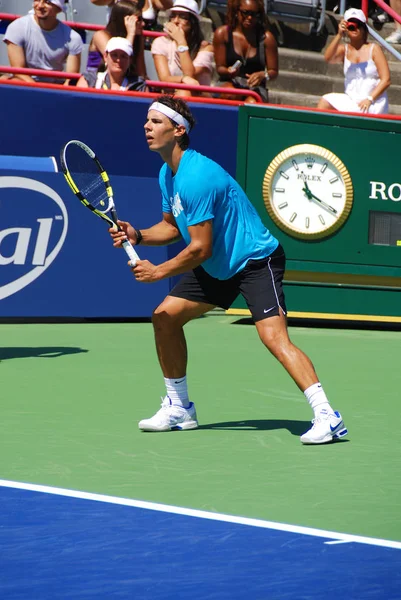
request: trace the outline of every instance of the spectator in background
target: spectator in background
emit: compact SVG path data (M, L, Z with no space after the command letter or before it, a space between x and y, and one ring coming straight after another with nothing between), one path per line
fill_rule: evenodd
M388 113L388 100L386 90L391 82L388 64L381 47L374 43L368 43L367 39L368 33L365 16L362 10L351 8L344 12L344 19L340 22L337 34L325 51L324 57L327 63L344 63L345 87L345 93L333 93L325 94L319 102L317 108L350 112L358 112L375 114ZM341 43L344 37L348 35L349 43L345 44Z
M132 45L126 38L118 37L111 37L106 46L104 59L106 67L104 72L97 73L93 71L89 71L82 75L77 84L77 87L88 88L116 90L121 91L147 91L145 79L136 75L130 75L129 72L133 49Z
M142 0L142 14L144 21L145 29L151 30L156 28L158 12L161 10L168 10L172 5L172 0ZM90 0L94 5L101 6L108 6L111 12L112 7L120 1L118 0Z
M395 30L386 38L386 41L392 44L401 44L401 24L395 20ZM401 16L401 0L390 0L390 6L397 14Z
M169 15L169 19L164 28L168 36L156 38L152 44L151 49L158 77L160 81L189 84L194 86L203 85L210 85L213 69L213 48L211 44L204 40L200 25L199 9L196 0L175 0ZM194 92L185 90L176 90L174 95L189 96Z
M269 29L264 7L263 0L228 0L227 24L218 28L215 32L213 41L216 67L220 80L217 85L224 87L230 87L253 90L259 93L263 101L268 102L267 81L275 79L278 75L278 53L276 39ZM245 102L255 102L254 97L247 97Z
M42 69L48 71L65 71L73 73L80 73L80 60L83 43L80 35L59 20L57 16L64 8L64 0L33 0L33 13L17 19L8 26L3 40L7 45L9 62L12 67ZM29 82L45 82L59 83L63 80L57 78L25 75L15 75L15 78ZM67 79L64 84L68 85L69 81Z
M107 44L112 37L124 37L133 46L133 50L131 70L135 75L146 78L146 71L144 57L144 48L142 32L142 14L141 12L142 2L135 0L121 0L112 7L109 21L104 30L99 30L94 34L89 47L87 67L87 71L97 71L101 67Z

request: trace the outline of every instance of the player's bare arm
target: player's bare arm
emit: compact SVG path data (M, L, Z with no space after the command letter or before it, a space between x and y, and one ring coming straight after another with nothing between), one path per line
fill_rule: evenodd
M159 265L154 265L146 260L140 260L132 270L137 280L146 283L150 283L184 273L193 269L200 265L212 255L213 227L213 220L208 220L193 226L189 226L188 231L192 241L178 254L173 258Z
M181 235L176 225L174 217L168 213L163 213L163 220L147 229L141 229L141 245L157 246L168 245L181 239ZM114 247L121 247L123 242L127 240L134 245L138 243L137 230L128 222L118 220L118 224L122 231L117 231L112 228L108 229L113 241Z

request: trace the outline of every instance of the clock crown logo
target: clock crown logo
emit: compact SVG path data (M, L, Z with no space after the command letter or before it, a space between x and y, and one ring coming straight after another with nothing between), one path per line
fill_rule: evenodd
M305 163L306 163L308 169L311 169L313 166L315 162L315 159L309 154L308 154L305 159Z

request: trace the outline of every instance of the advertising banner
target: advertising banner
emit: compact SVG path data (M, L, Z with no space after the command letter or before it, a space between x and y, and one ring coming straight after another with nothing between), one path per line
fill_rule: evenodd
M169 291L173 281L167 280L149 285L137 284L129 268L125 252L114 248L105 223L86 210L71 192L61 173L49 173L32 171L0 170L0 317L50 317L81 318L121 317L136 318L149 317L153 310ZM137 227L146 227L161 219L160 193L157 179L122 176L111 176L119 216ZM164 262L176 249L176 245L164 248L138 248L139 255L155 263Z

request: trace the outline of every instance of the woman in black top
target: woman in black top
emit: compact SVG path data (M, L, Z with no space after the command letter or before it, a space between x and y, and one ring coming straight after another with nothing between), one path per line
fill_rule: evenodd
M215 33L213 42L217 73L220 79L218 85L222 87L232 87L256 90L266 103L268 99L266 85L267 81L275 79L278 74L278 57L277 44L275 38L268 28L263 0L228 0L227 25L218 28ZM255 102L254 97L246 97L245 102Z

